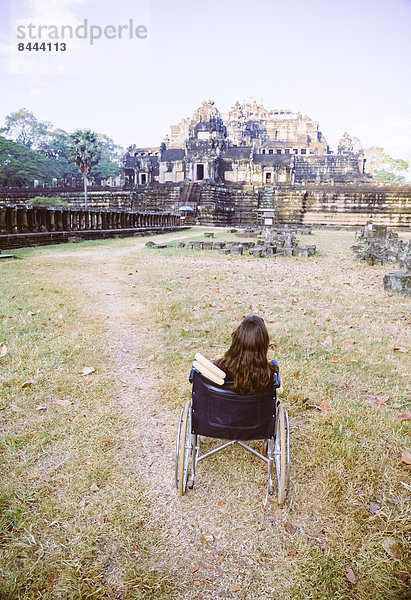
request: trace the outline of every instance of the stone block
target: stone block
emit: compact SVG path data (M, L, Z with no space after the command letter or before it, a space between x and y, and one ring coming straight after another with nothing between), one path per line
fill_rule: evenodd
M404 271L391 271L386 275L385 274L383 282L384 286L384 289L400 293L407 296L411 295L411 273L407 273Z
M253 257L256 258L261 258L263 255L263 249L259 248L252 248L251 250L250 248L250 253L252 253Z
M291 257L293 254L293 249L291 248L280 248L282 249L277 249L277 254L280 255Z

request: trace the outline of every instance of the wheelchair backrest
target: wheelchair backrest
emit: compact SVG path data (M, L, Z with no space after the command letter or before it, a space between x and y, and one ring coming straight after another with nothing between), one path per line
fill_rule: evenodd
M232 383L228 382L221 386L215 384L193 369L192 384L192 433L209 437L232 440L248 440L267 439L273 436L274 432L276 409L276 395L273 380L264 390L248 395L240 395L235 393L232 388Z

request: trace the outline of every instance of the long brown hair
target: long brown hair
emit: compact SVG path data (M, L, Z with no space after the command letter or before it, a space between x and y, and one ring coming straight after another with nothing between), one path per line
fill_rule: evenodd
M233 388L236 393L243 395L247 395L265 388L269 383L275 369L267 360L267 354L269 346L269 335L263 319L257 316L249 316L244 319L232 334L232 341L231 345L222 358L216 362L217 366L226 372L227 380L231 380L235 383Z

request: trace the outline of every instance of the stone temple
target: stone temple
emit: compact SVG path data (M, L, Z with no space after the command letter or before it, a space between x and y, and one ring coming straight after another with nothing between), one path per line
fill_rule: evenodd
M236 102L227 115L222 115L212 101L204 101L191 117L173 126L161 145L149 148L130 146L123 160L123 190L129 190L131 209L180 213L187 224L248 226L267 224L305 224L315 226L357 226L372 221L392 227L402 227L410 224L410 186L395 187L381 186L364 172L365 159L362 151L354 148L351 138L345 132L335 152L331 151L317 121L292 110L268 109L256 102L242 103Z
M246 188L259 187L270 185L312 182L347 182L368 180L364 173L364 156L362 152L354 152L351 140L347 134L342 138L336 154L332 153L323 134L319 129L319 124L307 116L287 110L268 110L256 102L243 104L236 103L224 119L212 101L204 101L191 117L172 127L170 134L158 148L138 148L132 145L128 150L124 162L124 174L128 185L144 185L154 183L211 182L225 185L238 184Z

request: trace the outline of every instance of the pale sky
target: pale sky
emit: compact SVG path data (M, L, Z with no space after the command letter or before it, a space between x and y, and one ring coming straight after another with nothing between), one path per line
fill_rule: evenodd
M306 114L317 121L333 151L344 131L360 139L364 146L379 145L396 158L411 159L411 79L410 75L411 37L411 0L150 0L1 0L0 50L2 89L0 104L0 124L7 114L22 107L29 109L38 117L68 131L78 128L89 128L108 135L121 145L158 146L173 124L191 115L204 99L212 99L223 114L237 101L255 99L269 108L288 109ZM67 52L17 50L17 24L24 26L25 42L57 42L44 36L62 25L77 27L87 21L87 39L67 39ZM122 39L97 39L90 45L90 25L110 26L109 35L118 35L118 26L123 25ZM134 27L146 27L146 37L129 39L128 25L131 19ZM43 25L41 40L29 40L27 25Z

